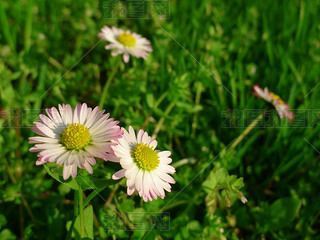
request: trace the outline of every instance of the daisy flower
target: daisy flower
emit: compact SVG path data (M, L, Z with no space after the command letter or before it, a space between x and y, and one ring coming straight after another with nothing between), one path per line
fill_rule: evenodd
M173 161L170 157L171 153L170 151L156 151L157 141L148 136L148 133L141 129L136 135L132 127L130 125L128 133L123 127L122 129L124 133L123 137L115 141L117 145L112 146L115 155L119 158L118 161L123 169L117 172L113 175L113 179L116 180L125 177L127 178L127 194L131 195L136 189L140 196L146 201L155 199L159 196L164 199L165 195L165 190L171 193L171 187L169 183L174 184L175 180L168 174L175 174L175 168L169 165Z
M150 43L147 39L136 33L134 33L128 30L124 30L114 27L109 28L108 26L104 26L101 31L103 31L97 35L102 39L107 40L110 44L105 46L106 50L114 49L116 50L112 52L112 56L115 56L119 54L123 54L123 59L126 64L129 60L129 54L135 57L140 58L146 59L148 55L148 52L152 52L152 48Z
M34 122L35 126L30 129L40 136L32 137L29 138L29 144L36 144L30 148L30 152L38 152L38 159L35 165L41 165L47 162L55 162L59 165L63 165L63 177L66 181L71 175L74 179L77 174L77 168L85 168L89 173L93 173L92 165L96 164L95 158L100 158L104 160L114 160L115 156L110 154L113 143L110 141L120 138L123 133L118 125L119 122L109 118L110 113L104 115L104 110L99 112L99 107L91 108L84 104L78 104L75 109L68 105L59 105L59 111L54 107L46 109L46 115L40 113L38 122Z
M289 110L290 106L286 103L277 95L272 92L270 92L266 86L264 89L260 88L260 86L256 85L253 86L254 95L258 97L259 98L261 98L267 102L271 103L274 106L278 113L281 119L282 119L286 118L290 123L294 118L294 114L290 111Z

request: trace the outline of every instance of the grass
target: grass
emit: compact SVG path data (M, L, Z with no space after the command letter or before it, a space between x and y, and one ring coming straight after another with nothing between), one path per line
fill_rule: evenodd
M167 194L165 199L145 203L136 195L130 197L126 196L125 180L100 192L101 196L120 211L127 214L126 220L107 218L112 212L103 199L98 197L92 200L94 212L94 234L96 239L116 238L149 239L201 239L259 239L316 239L319 234L319 152L320 148L319 127L295 128L283 122L284 128L254 128L232 149L223 150L246 130L242 127L224 128L222 123L231 119L230 110L265 109L265 103L250 94L253 84L266 86L280 96L298 111L310 114L309 118L295 118L302 124L312 125L311 119L317 120L319 113L319 104L320 48L320 20L318 16L320 5L319 1L239 1L170 1L170 19L161 20L155 17L151 19L104 19L107 10L103 1L41 1L5 0L0 2L0 106L1 110L0 129L0 186L0 239L64 239L67 235L67 226L73 215L73 195L69 188L54 181L41 166L35 166L36 155L29 152L28 137L32 136L30 129L40 110L63 103L74 105L84 102L93 107L97 105L103 106L124 127L144 128L157 139L161 150L167 149L173 152L173 163L177 168L172 192ZM115 26L136 31L151 41L154 50L146 61L131 58L129 64L124 64L119 56L114 58L104 47L105 43L96 36L104 25ZM245 205L224 191L207 193L202 186L209 179L210 173L222 168L244 179L245 187L241 189L249 202ZM170 232L155 228L150 231L118 231L109 227L108 232L104 227L125 222L140 223L130 212L159 212L165 206L165 211L170 213ZM105 163L110 175L120 168L117 164ZM256 116L245 116L246 123L251 123ZM271 123L264 117L262 124ZM90 191L84 191L87 197Z

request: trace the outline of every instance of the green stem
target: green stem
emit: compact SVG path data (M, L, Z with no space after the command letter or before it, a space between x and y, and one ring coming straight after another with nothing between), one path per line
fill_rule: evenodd
M154 133L152 136L153 139L155 139L163 124L165 120L165 119L163 116L159 121L155 128ZM167 108L164 114L165 114L167 117L175 105L175 102L172 102Z
M195 158L189 157L191 158L188 158L182 159L178 161L171 164L174 168L177 168L187 164L195 164L196 162Z
M173 204L166 207L163 207L161 210L161 212L165 212L180 205L187 204L188 204L188 201L184 200L180 201L177 201L179 202L173 203Z
M250 131L256 126L263 117L264 116L264 112L260 114L257 118L252 121L252 122L242 133L233 143L229 148L229 152L230 151L236 147Z
M195 100L195 104L196 106L200 104L201 96L203 88L203 86L201 82L198 82L196 88L197 88L196 93ZM197 129L198 117L198 113L195 113L193 119L192 126L191 137L195 137L196 129Z
M114 76L118 69L121 62L121 58L119 58L117 63L115 67L113 68L111 73L108 78L103 88L102 94L100 100L99 104L100 108L103 108L104 103L107 96L108 90L111 84L112 80L114 77Z
M166 92L164 92L155 103L155 104L152 109L152 111L158 107L163 100L167 97L168 93L168 91Z
M72 239L72 234L74 227L75 221L79 213L79 200L78 195L79 197L79 192L80 191L76 190L74 192L74 215L71 226L70 227L67 234L66 238L67 240Z
M107 185L101 188L99 188L95 190L87 196L86 200L84 202L84 209L88 203L97 195L103 190L107 187L109 186Z
M5 39L10 47L13 53L15 53L16 50L14 42L12 36L10 32L10 27L8 19L6 15L6 13L3 5L1 0L0 5L0 22L2 29L3 35Z
M168 94L168 92L164 92L155 103L154 106L153 106L151 111L144 122L143 125L142 129L146 129L145 128L148 124L151 116L152 116L154 109L156 109L160 104L166 97Z
M25 32L24 37L25 37L24 41L25 47L25 51L28 52L31 44L31 40L32 26L32 21L33 13L32 15L33 0L29 0L28 3L26 10L27 10L26 23L25 28Z
M116 206L119 211L119 215L127 226L129 227L132 232L135 228L134 224L130 222L130 221L127 217L125 213L123 211L117 199L117 197L114 198Z
M76 189L74 192L74 217L76 218L78 216L79 212L79 205L78 192Z
M80 219L80 224L81 238L84 238L85 236L85 227L84 218L83 197L83 191L81 188L78 192L79 205Z

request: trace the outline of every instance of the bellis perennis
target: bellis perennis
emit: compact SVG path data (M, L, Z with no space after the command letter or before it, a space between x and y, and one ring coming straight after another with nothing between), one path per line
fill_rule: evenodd
M108 26L104 26L101 31L98 35L101 39L107 40L110 44L105 46L106 50L114 49L111 56L115 56L119 54L123 54L123 59L125 63L129 62L130 57L128 56L131 55L135 57L146 59L148 55L148 53L152 51L152 48L150 43L147 39L136 33L134 33L128 30L124 30L114 27L109 28Z
M110 113L104 115L104 110L99 112L99 107L91 108L84 104L78 104L75 109L68 105L59 105L59 111L54 107L46 109L47 116L43 114L39 114L39 121L32 127L32 131L41 136L38 136L29 138L31 144L36 144L29 150L32 152L38 152L38 159L35 165L40 165L49 162L55 162L59 165L63 165L63 177L66 181L71 175L74 179L77 174L77 168L81 168L85 167L89 173L93 173L92 165L96 164L95 158L99 158L106 160L115 161L115 156L108 153L112 152L111 146L115 144L110 141L120 138L123 133L118 125L119 122L109 118Z
M175 168L169 165L173 161L170 157L171 153L170 151L156 151L157 141L148 136L148 133L141 129L136 135L131 125L129 128L129 132L122 128L124 133L123 137L114 141L118 145L113 145L112 148L121 165L122 169L113 175L113 179L116 180L125 177L127 178L127 194L131 195L136 189L140 196L146 201L155 199L159 196L164 199L165 196L165 190L169 192L171 191L170 183L174 185L175 181L169 174L175 173Z
M267 87L266 86L263 90L260 86L254 84L253 89L254 92L253 92L256 97L261 98L267 102L271 103L275 108L279 115L281 119L282 119L286 118L290 123L294 118L294 114L290 111L289 110L290 106L286 103L277 95L272 92L269 91Z

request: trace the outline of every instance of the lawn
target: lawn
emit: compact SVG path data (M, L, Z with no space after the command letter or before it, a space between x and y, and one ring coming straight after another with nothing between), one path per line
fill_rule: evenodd
M244 0L222 1L215 0L191 1L114 0L86 1L0 0L0 239L249 239L320 239L320 161L320 128L318 124L320 116L320 2L315 0L286 0L280 1ZM165 191L165 197L146 201L136 191L130 196L127 191L127 177L113 181L112 176L124 166L118 162L102 160L96 157L96 164L92 164L93 174L89 174L87 170L78 168L76 176L64 179L62 167L54 162L36 165L37 153L28 150L35 145L29 143L29 138L37 136L31 129L39 119L39 114L48 114L45 109L67 104L74 108L83 102L93 109L98 106L119 122L119 126L127 130L132 126L135 132L142 129L158 142L156 150L171 152L172 165L175 169L171 192ZM126 64L121 54L113 57L114 50L107 50L108 41L98 36L104 26L122 29L137 33L150 41L153 50L145 59L132 56ZM278 107L294 113L294 118L281 118ZM255 85L269 89L264 98L253 90ZM136 162L135 147L129 155ZM65 137L58 141L67 149Z

